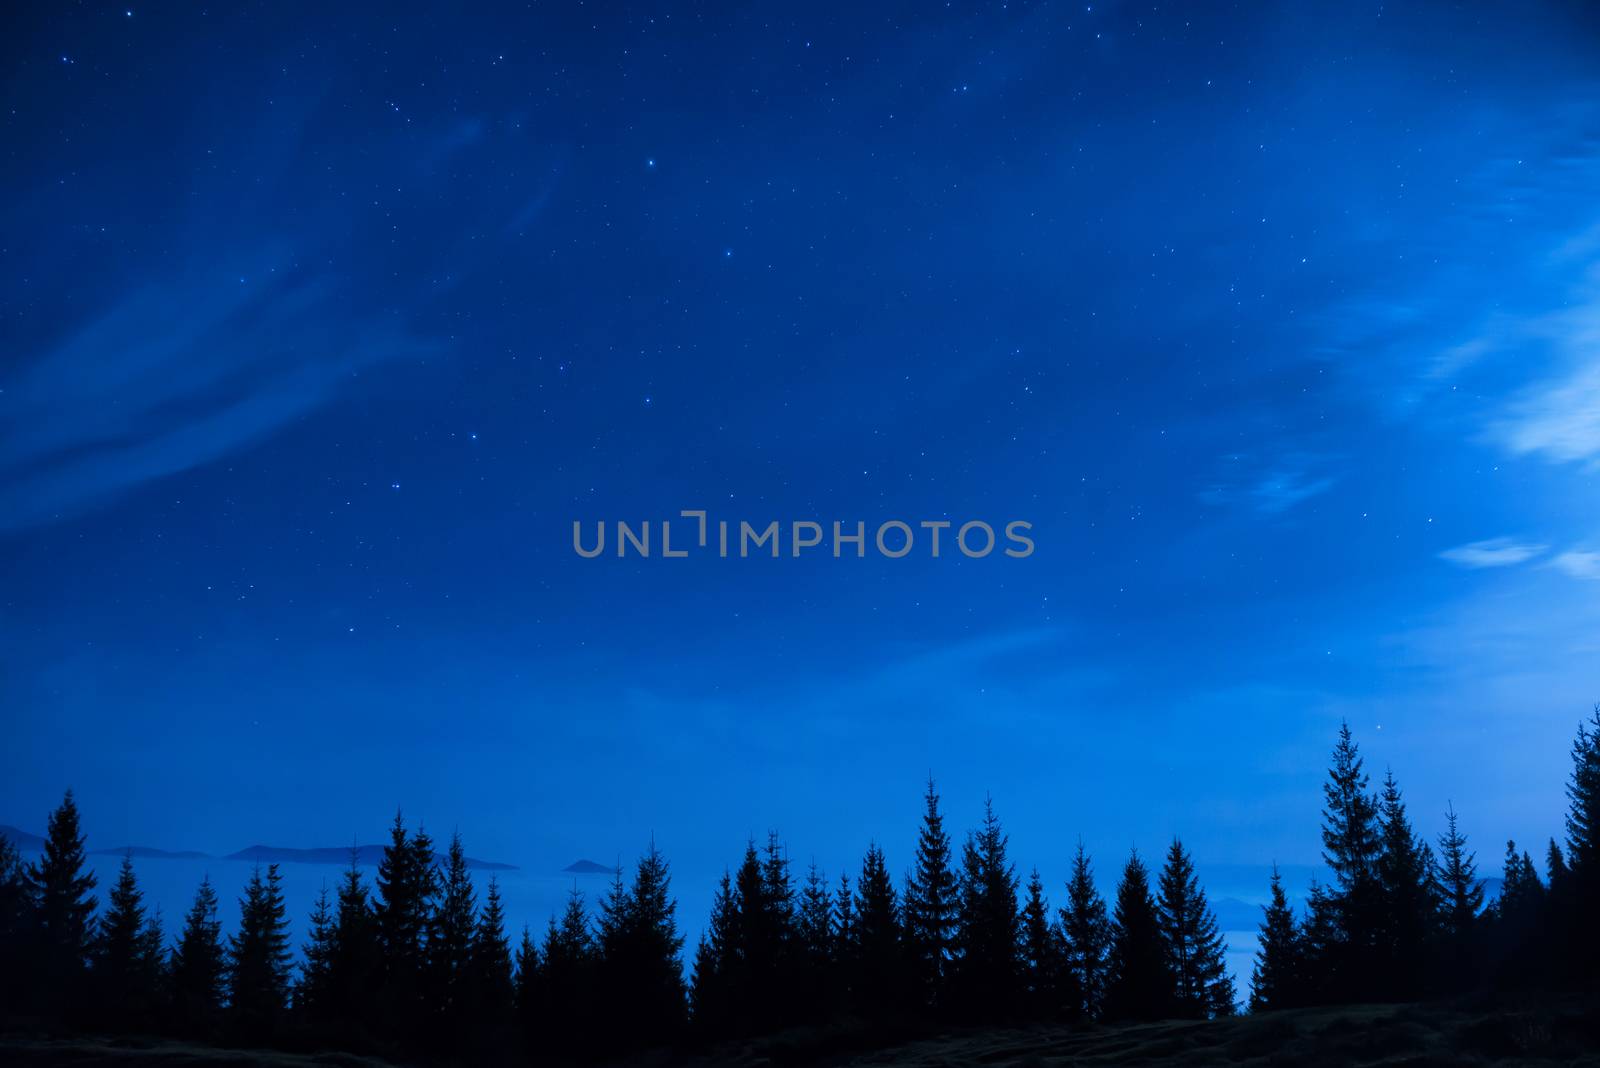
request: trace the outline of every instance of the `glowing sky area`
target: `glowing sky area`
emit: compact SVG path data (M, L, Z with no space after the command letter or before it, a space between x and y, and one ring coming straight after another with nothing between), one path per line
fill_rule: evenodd
M1179 833L1207 872L1316 864L1320 782L1339 721L1347 718L1373 769L1394 768L1421 831L1436 835L1453 802L1488 874L1513 835L1536 854L1560 826L1569 741L1600 692L1600 25L1591 5L1192 5L543 5L500 12L288 4L217 8L17 5L0 37L0 820L38 833L64 788L75 788L92 844L207 850L379 841L396 808L532 874L638 854L653 835L675 866L688 927L702 924L712 879L769 827L833 874L878 840L905 870L930 769L959 832L991 793L1022 869L1037 863L1057 898L1079 836L1109 874L1132 845L1153 856ZM733 521L1029 520L1032 557L579 559L571 521L659 520L696 507Z

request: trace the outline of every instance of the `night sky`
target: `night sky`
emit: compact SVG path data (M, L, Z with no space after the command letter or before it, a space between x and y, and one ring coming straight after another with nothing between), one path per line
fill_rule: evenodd
M1153 854L1179 833L1204 865L1317 862L1321 775L1340 719L1348 719L1375 772L1394 767L1421 831L1436 834L1449 801L1491 872L1505 840L1559 835L1568 743L1600 690L1600 27L1586 5L810 4L545 4L487 9L287 3L213 6L12 5L0 41L0 821L34 830L71 785L94 844L230 851L253 842L314 847L380 839L397 806L480 855L538 870L636 855L654 835L686 887L703 886L769 827L835 872L877 838L904 871L930 770L959 832L992 794L1019 862L1062 876L1079 835L1108 872L1133 844ZM684 508L734 522L1030 521L1034 555L640 559L575 555L572 522L666 520Z

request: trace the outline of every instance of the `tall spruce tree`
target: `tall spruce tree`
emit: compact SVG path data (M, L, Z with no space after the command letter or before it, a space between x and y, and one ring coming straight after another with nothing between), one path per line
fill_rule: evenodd
M602 995L608 1005L627 1006L634 1023L627 1035L614 1036L625 1046L650 1046L671 1042L680 1031L686 1018L686 994L680 957L682 939L676 928L676 904L670 894L670 871L665 859L653 842L645 855L638 861L631 887L622 891L620 877L601 909L599 956Z
M1459 831L1457 815L1451 805L1446 812L1446 831L1439 839L1440 857L1435 870L1435 880L1441 891L1440 925L1446 941L1462 945L1470 944L1483 908L1484 890L1476 872L1475 854L1468 851L1466 836Z
M1327 886L1313 879L1308 895L1306 913L1300 927L1299 938L1302 965L1297 999L1302 1003L1320 1003L1336 999L1341 990L1350 985L1340 970L1346 957L1338 896Z
M459 1045L470 1022L467 972L477 918L477 903L460 836L457 832L452 835L438 880L438 897L427 926L425 1002L431 1018L429 1042L434 1049L449 1050Z
M386 1031L410 1037L425 1016L423 998L427 932L430 921L435 880L431 839L420 829L414 837L406 829L402 814L397 811L377 869L373 916L381 965L380 1003Z
M1108 973L1111 931L1105 905L1094 883L1091 862L1080 840L1075 854L1066 903L1060 914L1060 925L1065 941L1065 971L1071 1014L1082 1019L1097 1019L1101 1016Z
M1172 1012L1175 979L1169 966L1155 900L1151 893L1147 869L1135 850L1125 866L1117 889L1109 957L1109 973L1104 1012L1107 1019L1122 1021L1143 1021L1164 1018Z
M336 951L336 912L325 882L320 889L310 917L307 939L302 949L299 976L293 987L292 1002L297 1017L313 1026L323 1026L335 1020L332 991Z
M329 966L328 988L329 1016L351 1029L361 1030L372 1026L378 1008L377 989L383 978L383 959L379 928L367 887L363 881L356 849L351 850L351 861L337 892L332 957Z
M170 984L174 1023L183 1034L206 1037L213 1034L218 1026L225 992L227 961L221 934L218 896L208 877L202 879L186 918L169 962Z
M1235 995L1231 977L1226 969L1226 944L1186 851L1179 840L1174 837L1159 879L1158 918L1168 969L1174 981L1173 1012L1182 1018L1205 1019L1233 1014Z
M1368 996L1407 1000L1421 995L1423 974L1437 906L1433 876L1434 859L1430 847L1412 829L1396 779L1391 772L1386 774L1380 797L1379 820L1380 853L1377 864L1377 876L1382 901L1378 953L1379 968Z
M800 959L799 1000L800 1016L815 1020L827 1015L831 1008L831 987L833 975L835 934L833 903L826 878L813 859L809 866L799 894L796 924Z
M1293 911L1288 902L1279 870L1274 863L1271 879L1269 903L1264 906L1251 982L1249 1006L1251 1012L1262 1012L1294 1007L1299 1003L1300 972L1302 963L1300 939Z
M83 835L72 791L67 790L60 806L49 815L42 856L27 867L25 874L26 895L31 904L34 954L29 992L47 1014L66 1008L84 974L93 932L92 919L96 905L94 872L87 869Z
M150 1026L164 966L161 956L159 933L153 947L150 932L154 916L147 915L143 893L139 888L131 856L124 855L116 884L110 892L107 910L100 918L91 953L97 1015L102 1025L118 1030Z
M523 925L515 957L515 1005L516 1027L527 1060L534 1060L534 1051L546 1046L546 1036L541 1034L542 963L536 943L528 925Z
M280 1025L288 1000L292 956L285 904L278 865L270 864L264 875L257 865L240 902L240 926L229 942L229 1005L235 1029L244 1038L259 1038L271 1035Z
M1037 868L1031 870L1026 887L1026 897L1022 910L1022 952L1023 986L1027 1001L1028 1015L1036 1019L1051 1018L1063 1011L1064 952L1059 928L1052 922L1050 909Z
M1476 873L1475 855L1467 850L1467 837L1459 831L1457 815L1451 805L1446 812L1446 830L1439 840L1439 858L1435 865L1434 880L1439 895L1438 926L1440 944L1436 955L1434 985L1443 990L1459 990L1471 984L1475 979L1480 919L1484 902L1484 889Z
M596 952L582 895L574 886L559 920L551 917L540 955L536 982L532 985L537 994L529 1021L535 1037L529 1048L546 1050L558 1060L578 1053L594 1041L590 1030L597 1020L599 1004L596 994ZM605 1005L610 1012L620 1011L612 1001Z
M906 951L918 1004L926 1008L936 1008L942 1003L950 977L955 946L959 892L957 877L952 865L952 846L939 809L939 797L930 774L925 795L925 807L912 871L907 880L903 905Z
M473 932L464 985L468 1009L467 1052L478 1054L473 1059L485 1060L497 1051L506 1049L510 1043L516 996L512 951L505 928L504 906L497 879L492 875L488 880L484 904Z
M739 999L742 958L740 951L742 917L738 895L733 886L731 875L725 869L715 895L709 922L698 943L694 959L690 997L690 1015L696 1030L705 1036L720 1036L732 1030Z
M1008 840L993 809L992 802L986 798L983 822L978 830L968 836L963 848L957 919L957 955L954 972L961 1009L981 1019L997 1019L1009 1014L1017 1004L1021 981L1021 959L1019 937L1018 880L1007 855Z
M1379 949L1384 927L1384 903L1379 871L1382 843L1379 831L1376 797L1369 792L1369 781L1347 723L1341 726L1324 792L1322 837L1324 860L1336 878L1330 901L1336 907L1338 939L1326 949L1336 957L1319 964L1339 985L1328 992L1338 1000L1358 998L1381 983Z
M1597 704L1589 723L1580 723L1571 751L1573 766L1566 788L1569 805L1566 821L1567 846L1565 859L1566 865L1587 889L1593 889L1600 884L1600 704Z
M849 981L852 1000L858 1012L869 1021L880 1021L905 1010L905 963L897 896L883 851L874 843L869 846L856 887L851 917L851 954L849 962Z

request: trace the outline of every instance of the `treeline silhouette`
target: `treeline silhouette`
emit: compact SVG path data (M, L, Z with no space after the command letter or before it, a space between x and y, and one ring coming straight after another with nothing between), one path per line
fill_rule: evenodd
M1216 1018L1236 1012L1236 992L1224 965L1225 943L1183 843L1173 840L1154 874L1137 851L1128 856L1109 905L1097 890L1090 858L1079 844L1061 908L1052 908L1036 870L1020 879L993 807L956 848L930 780L913 864L898 888L882 849L870 845L858 874L831 881L813 863L798 877L778 835L747 844L738 868L724 873L686 983L668 865L653 843L625 880L620 870L592 916L577 889L539 938L525 928L513 947L494 877L478 897L457 835L440 861L426 831L409 831L399 814L370 885L354 860L335 891L318 897L297 962L276 864L254 870L240 900L237 932L223 938L216 887L203 880L174 940L145 901L128 857L100 912L71 791L50 817L43 855L28 865L0 838L0 988L9 1027L160 1034L213 1043L342 1049L426 1062L582 1061L806 1029L865 1044L956 1025ZM1348 727L1341 728L1324 789L1322 853L1332 881L1313 886L1306 908L1297 916L1274 869L1247 1004L1254 1013L1316 1004L1424 999L1486 989L1593 989L1600 974L1600 705L1573 742L1564 845L1548 840L1543 877L1529 854L1508 842L1502 891L1490 905L1454 810L1435 846L1415 831L1392 774L1374 791Z

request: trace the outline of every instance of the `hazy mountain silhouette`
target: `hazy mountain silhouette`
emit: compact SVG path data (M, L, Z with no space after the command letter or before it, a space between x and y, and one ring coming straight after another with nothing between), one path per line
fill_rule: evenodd
M580 859L562 870L567 873L582 874L615 874L618 869L614 866L610 866L584 859Z
M0 825L0 835L9 840L19 851L28 852L40 852L43 848L45 839L38 835L24 831L9 825Z
M276 863L331 864L348 865L352 858L352 847L347 846L312 848L280 847L258 844L227 855L221 859ZM356 863L363 866L375 866L382 857L384 846L376 844L367 844L354 847ZM465 861L468 869L488 871L505 871L518 870L516 865L467 857ZM436 853L435 858L440 864L447 862L444 854Z

